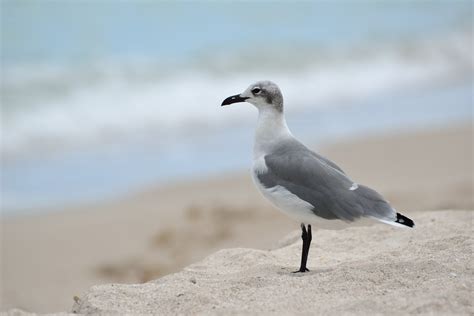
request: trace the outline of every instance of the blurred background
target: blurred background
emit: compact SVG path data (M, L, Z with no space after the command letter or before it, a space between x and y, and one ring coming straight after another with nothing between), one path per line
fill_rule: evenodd
M446 158L447 153L470 166L471 141L473 70L473 10L471 1L428 1L244 2L64 1L1 0L1 201L3 232L4 305L43 311L66 309L73 295L98 282L141 282L173 271L224 245L250 245L259 228L245 224L266 221L266 211L256 212L255 206L276 214L255 192L245 171L250 168L256 111L250 104L238 104L220 109L222 99L242 91L255 80L269 79L277 83L284 93L288 123L294 135L313 147L390 134L391 139L350 144L324 151L343 161L362 161L348 167L363 178L372 167L387 176L389 162L411 165L420 161L426 168L439 155L445 163L459 163ZM405 175L396 183L372 173L367 180L380 185L383 192L396 196L413 170L390 171L390 176ZM261 238L256 247L267 247L297 226L283 218L275 218L282 228ZM421 199L410 195L412 204L401 198L403 206L436 208L446 206L472 207L471 200L458 204L442 201L412 206ZM472 188L468 169L462 180L454 179L455 191L470 197ZM377 156L385 166L364 159L360 150ZM432 165L426 174L443 173L446 166ZM444 127L462 126L461 131L440 132ZM431 156L415 156L425 148L432 148ZM407 134L411 131L424 132L422 139ZM452 150L439 145L443 139L447 145L459 144ZM183 217L193 223L183 227ZM27 294L22 289L42 289ZM408 142L414 152L406 152ZM435 190L425 194L432 198Z
M361 1L308 3L262 2L250 3L111 1L2 1L2 182L2 208L15 213L61 203L114 197L147 184L244 168L249 164L256 111L249 107L219 109L220 101L229 95L241 92L254 80L269 79L279 84L284 92L289 123L296 135L313 142L350 135L421 126L462 119L470 114L472 79L472 2L425 1L421 2Z

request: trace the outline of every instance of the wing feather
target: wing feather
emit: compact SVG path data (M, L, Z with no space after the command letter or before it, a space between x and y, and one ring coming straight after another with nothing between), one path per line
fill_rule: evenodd
M312 205L314 214L326 219L340 219L347 222L351 222L363 216L369 216L383 219L392 220L395 213L388 203L376 191L361 185L355 190L350 190L354 183L337 165L305 148L298 147L291 150L277 150L264 157L268 171L257 175L259 180L265 187L269 188L279 185L283 186L301 199Z

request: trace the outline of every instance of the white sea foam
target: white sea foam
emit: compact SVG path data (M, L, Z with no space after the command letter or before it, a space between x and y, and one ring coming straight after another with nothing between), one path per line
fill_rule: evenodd
M35 149L59 150L70 147L95 145L140 135L150 134L157 138L191 131L190 127L200 126L200 131L206 128L214 129L227 124L253 120L253 111L220 111L218 108L223 98L243 90L254 80L271 79L282 87L288 105L287 112L351 102L394 90L407 90L461 77L473 77L472 34L468 32L433 40L380 47L373 46L336 55L307 50L302 58L287 57L291 60L283 64L280 56L272 62L271 55L265 62L265 67L260 66L258 58L242 61L242 57L210 58L195 65L167 66L153 61L97 63L93 65L26 65L4 68L2 75L2 117L1 152L6 157L16 157Z

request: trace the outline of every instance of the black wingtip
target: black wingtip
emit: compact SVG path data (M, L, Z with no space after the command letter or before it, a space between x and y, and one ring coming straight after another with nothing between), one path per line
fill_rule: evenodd
M411 228L415 226L415 225L414 221L407 217L399 213L397 213L397 217L396 222L400 224L404 225Z

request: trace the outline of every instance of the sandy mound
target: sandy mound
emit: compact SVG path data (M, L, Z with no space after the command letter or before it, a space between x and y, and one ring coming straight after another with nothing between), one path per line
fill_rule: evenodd
M314 231L309 263L310 273L302 274L290 273L298 267L301 245L296 235L287 238L287 245L275 250L267 251L240 248L222 250L179 272L148 283L131 285L113 284L95 286L74 304L73 311L79 313L103 313L204 314L342 314L346 313L357 314L387 313L394 314L421 313L454 314L472 314L472 211L435 211L409 214L417 224L416 230L398 229L383 225L350 228L342 231ZM272 227L262 227L263 234Z

